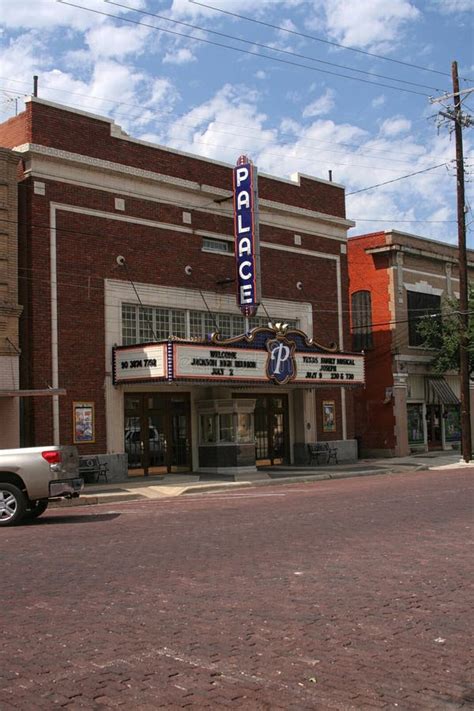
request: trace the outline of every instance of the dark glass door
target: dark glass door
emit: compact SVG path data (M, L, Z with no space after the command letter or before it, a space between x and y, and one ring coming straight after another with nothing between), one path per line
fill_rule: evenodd
M163 393L135 393L125 395L125 430L124 437L129 469L137 475L144 475L171 472L190 471L191 465L190 401L187 393L170 395Z
M428 449L439 449L442 447L441 430L441 405L427 405L426 415L427 421L427 431Z
M280 464L289 462L289 453L288 398L286 394L276 396L272 395L259 395L255 396L238 394L233 397L256 397L255 416L255 437L257 465L264 466Z

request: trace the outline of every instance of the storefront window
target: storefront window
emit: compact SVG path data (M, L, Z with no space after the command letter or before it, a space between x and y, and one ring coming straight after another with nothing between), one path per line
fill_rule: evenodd
M219 442L233 442L233 417L232 412L228 414L220 414L219 419Z
M418 444L424 442L423 419L423 408L422 404L409 404L407 407L408 435L409 444Z
M237 422L238 442L245 443L252 442L254 438L252 427L252 415L248 413L239 413L237 416Z
M447 442L457 442L461 440L461 433L460 410L459 406L447 406L444 413L445 423L445 438Z
M201 415L200 419L201 435L201 441L204 443L215 443L217 434L216 429L216 415L212 414Z

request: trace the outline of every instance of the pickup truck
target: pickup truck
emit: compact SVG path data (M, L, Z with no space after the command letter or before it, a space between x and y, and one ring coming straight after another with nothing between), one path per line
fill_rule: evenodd
M70 446L44 446L30 448L8 449L0 449L0 527L15 525L24 520L38 517L47 509L49 501L60 498L78 497L83 486L83 481L79 475L79 459L76 447Z

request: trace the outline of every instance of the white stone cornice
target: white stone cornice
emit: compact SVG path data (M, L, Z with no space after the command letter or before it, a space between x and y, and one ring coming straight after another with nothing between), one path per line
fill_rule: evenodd
M151 200L160 201L156 191L157 185L161 186L160 196L163 202L168 200L180 203L176 193L181 191L181 200L185 200L189 209L213 211L219 210L224 216L232 217L231 191L201 183L161 173L41 145L28 143L16 147L15 151L22 154L26 163L25 174L37 178L61 181L78 184L97 189ZM271 212L280 219L287 217L286 224L276 225L280 227L345 241L347 230L355 224L353 221L327 214L266 199L259 199L261 223L266 223ZM228 197L229 200L214 205L212 200L217 200ZM328 228L328 234L323 234L323 230Z

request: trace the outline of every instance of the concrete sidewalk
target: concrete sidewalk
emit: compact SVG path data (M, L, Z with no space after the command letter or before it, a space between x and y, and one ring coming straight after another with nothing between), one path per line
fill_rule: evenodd
M407 471L418 471L431 469L448 468L471 467L474 474L474 461L468 464L461 461L460 452L431 452L401 458L379 459L365 459L354 462L328 466L279 466L262 469L263 478L259 480L233 482L222 478L193 474L172 474L156 477L143 477L107 484L86 484L80 497L68 501L52 502L51 506L70 507L107 503L118 503L124 501L167 498L192 493L196 494L217 491L231 491L235 489L293 483L385 474Z

